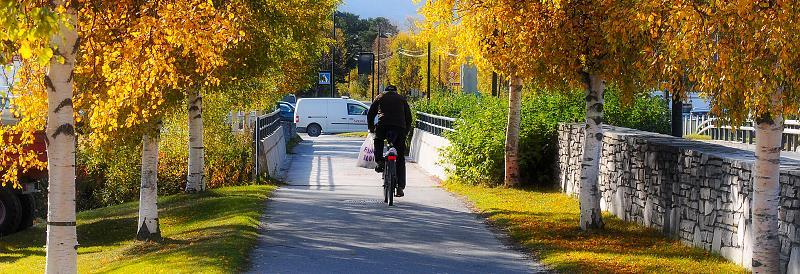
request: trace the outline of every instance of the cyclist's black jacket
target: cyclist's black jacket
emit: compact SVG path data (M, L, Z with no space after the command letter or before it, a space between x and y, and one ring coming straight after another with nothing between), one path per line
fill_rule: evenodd
M377 114L379 117L378 126L394 126L409 130L411 129L412 118L410 108L405 97L395 92L384 92L377 97L368 110L367 121L370 131L374 131L374 121Z

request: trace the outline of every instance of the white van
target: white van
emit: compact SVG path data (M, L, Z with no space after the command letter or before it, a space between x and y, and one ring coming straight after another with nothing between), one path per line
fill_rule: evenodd
M344 97L342 98L303 98L298 100L295 115L295 121L298 132L305 132L312 137L316 137L323 133L363 132L368 130L367 123L367 113L368 109L367 104Z

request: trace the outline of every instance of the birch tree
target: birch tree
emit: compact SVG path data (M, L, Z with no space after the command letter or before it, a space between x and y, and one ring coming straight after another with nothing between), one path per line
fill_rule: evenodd
M224 64L220 54L239 40L242 34L237 29L236 19L206 1L195 0L164 2L114 1L99 1L87 3L80 19L79 31L84 33L85 48L81 52L83 61L76 74L81 83L76 105L82 110L82 118L86 120L85 137L90 145L101 150L111 142L142 146L141 181L137 240L161 240L157 211L157 185L159 125L162 117L182 104L185 98L194 95L182 93L185 88L201 84L210 85L218 84L218 77L211 72ZM187 68L193 70L193 74L186 75ZM141 67L148 67L147 71L142 72Z
M472 58L472 62L480 69L501 71L510 76L509 93L509 109L507 117L505 148L505 158L504 185L508 187L520 185L519 170L518 149L520 126L521 96L523 81L531 77L521 70L518 62L513 60L512 56L527 54L527 49L513 44L508 44L495 40L501 32L501 22L510 10L521 5L507 2L486 3L482 1L466 1L440 0L438 1L427 1L419 11L426 19L420 23L422 40L431 41L438 45L446 56L451 57L454 51L460 53L456 56L458 62L467 62L467 58Z
M160 122L157 122L156 128L149 134L143 134L142 141L141 183L137 227L137 240L144 241L161 241L162 239L158 219L157 192L158 150L160 136Z
M800 79L797 68L800 63L800 28L797 23L800 13L800 4L793 1L737 1L704 2L690 1L664 1L649 3L642 11L650 11L639 17L650 18L652 32L661 29L663 34L660 39L661 51L653 51L654 60L664 62L659 66L663 72L685 65L689 81L695 83L701 91L712 99L712 112L735 125L741 124L749 118L755 119L756 128L755 172L751 208L752 222L753 252L751 267L754 273L777 273L781 271L780 258L781 246L778 235L778 227L780 156L784 115L797 115L800 108ZM666 27L659 28L659 22L665 22Z
M262 109L273 106L273 101L263 99L277 94L279 91L295 89L299 85L307 85L309 79L298 78L302 75L310 75L307 69L313 67L312 63L321 53L325 42L323 29L329 30L330 14L337 2L329 0L323 1L301 0L282 1L272 0L239 0L228 3L222 15L236 16L237 29L242 35L236 43L227 43L220 41L213 44L224 50L217 56L223 61L212 72L227 80L225 84L198 82L203 84L190 89L187 100L189 135L189 154L186 192L205 191L203 128L203 92L222 92L239 100L235 107L244 109L253 108ZM203 79L206 75L190 70L184 70L189 78ZM247 93L231 93L232 90L247 90ZM196 56L197 60L205 62L203 56ZM233 86L249 88L240 89Z
M75 132L72 101L73 89L73 74L78 46L78 35L75 29L77 18L77 11L73 5L64 1L53 1L48 4L44 4L37 1L0 1L0 19L3 60L6 64L9 56L20 56L23 62L23 83L32 86L44 87L45 92L20 92L12 90L23 97L14 101L34 119L38 117L29 106L36 105L35 101L46 101L47 107L45 132L47 141L49 179L48 200L46 260L46 273L77 273L77 249L75 191ZM42 125L28 118L10 130L38 130L34 125ZM32 158L25 162L18 162L20 167L37 163Z
M598 187L599 161L602 136L603 94L607 82L618 85L628 95L636 91L636 87L645 83L641 77L648 65L644 63L643 49L650 41L636 17L636 6L631 2L604 0L582 1L466 1L440 0L426 2L422 13L427 18L423 28L434 33L453 33L447 28L457 28L454 42L458 47L476 57L476 62L485 64L512 79L519 77L531 83L554 90L584 89L586 94L586 113L581 174L580 201L581 211L580 227L584 229L603 228ZM507 161L506 174L514 170L513 162ZM516 185L513 181L507 181L505 185Z
M509 110L506 133L505 152L505 176L504 181L506 187L513 187L518 185L520 180L519 161L518 151L520 135L519 137L521 118L521 107L522 79L512 73L509 88Z
M187 98L188 112L189 147L188 162L188 168L187 181L185 191L191 193L205 191L204 168L203 124L202 113L202 96L200 91L196 89L190 90Z
M48 140L47 144L48 158L48 208L46 262L45 273L77 273L77 249L75 189L75 145L76 137L75 132L72 101L74 80L72 76L78 48L78 35L76 30L77 14L75 7L62 0L52 1L52 9L60 9L64 11L65 17L59 24L58 32L50 37L54 54L49 64L49 69L43 81L47 90L48 110L46 132Z

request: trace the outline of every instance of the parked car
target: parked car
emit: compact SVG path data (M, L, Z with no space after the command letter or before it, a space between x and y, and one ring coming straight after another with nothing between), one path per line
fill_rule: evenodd
M297 99L297 97L293 94L288 94L283 97L282 101L288 103L294 107L296 107Z
M342 98L303 98L298 101L295 116L295 120L298 132L305 132L312 137L316 137L323 133L362 132L367 130L367 113L368 107L364 103L344 97Z
M294 118L295 108L291 103L283 101L279 101L281 102L277 102L277 107L280 111L279 114L281 121L283 121L292 122Z

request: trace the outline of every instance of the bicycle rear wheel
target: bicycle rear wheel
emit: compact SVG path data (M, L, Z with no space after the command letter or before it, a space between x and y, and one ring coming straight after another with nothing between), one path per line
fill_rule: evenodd
M397 179L395 161L387 161L386 169L385 194L386 199L389 206L393 206L394 190L396 186Z

